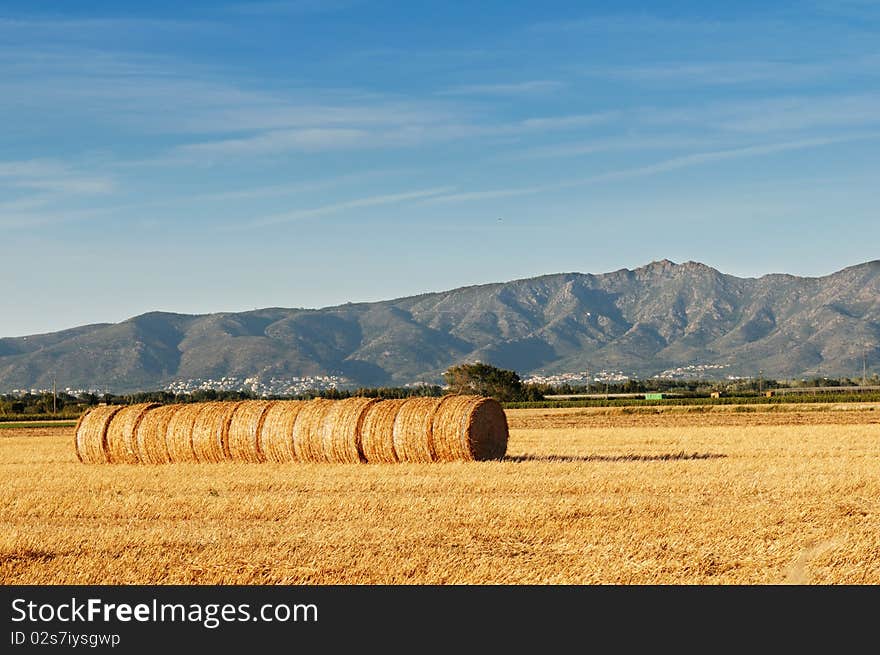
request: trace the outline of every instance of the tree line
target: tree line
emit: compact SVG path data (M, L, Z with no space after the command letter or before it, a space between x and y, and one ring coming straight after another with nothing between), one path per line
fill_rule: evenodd
M554 385L524 383L515 371L503 369L477 361L449 367L443 374L446 386L428 384L408 387L363 387L355 389L335 389L313 390L294 395L260 396L252 392L238 391L199 390L189 393L176 393L168 391L147 391L125 394L104 394L84 393L75 396L66 392L16 395L0 395L0 416L39 415L77 416L86 408L100 404L131 404L153 402L162 404L259 399L285 399L306 400L316 398L339 399L357 396L387 399L421 396L438 397L446 393L466 393L492 397L502 402L532 402L544 400L547 395L561 395L672 392L684 395L697 396L720 392L726 395L755 394L772 389L795 386L818 387L843 387L861 385L861 379L820 377L786 381L767 378L717 381L709 380L633 379L617 382L593 382L581 385L567 384ZM874 384L880 383L876 375L870 381Z

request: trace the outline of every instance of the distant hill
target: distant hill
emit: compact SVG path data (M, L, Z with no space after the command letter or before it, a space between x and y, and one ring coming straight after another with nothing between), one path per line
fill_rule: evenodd
M694 261L678 265L665 259L633 270L624 269L604 274L563 273L372 303L357 303L319 309L271 308L239 313L188 315L152 312L115 324L95 324L49 334L0 339L0 390L50 387L53 374L66 387L98 387L119 392L158 388L175 379L263 376L343 375L362 385L397 385L417 381L440 381L440 374L453 363L477 359L526 374L611 369L647 376L667 368L698 363L725 364L724 374L755 375L761 369L766 377L860 374L865 343L869 367L880 365L880 261L871 261L818 279L776 274L740 279Z

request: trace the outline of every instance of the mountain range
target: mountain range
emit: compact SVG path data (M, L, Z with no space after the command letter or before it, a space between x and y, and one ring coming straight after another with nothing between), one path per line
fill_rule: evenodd
M880 260L857 265L820 278L771 273L757 278L737 278L695 261L678 264L665 260L603 274L562 273L370 303L352 303L319 309L269 308L245 312L196 315L150 312L116 324L94 324L46 334L0 339L0 390L51 387L54 376L63 387L104 389L120 392L161 388L173 380L230 376L290 377L333 374L347 377L353 384L374 386L441 381L441 372L454 363L479 360L528 375L583 371L616 370L645 377L666 369L694 364L721 364L724 374L783 378L819 375L854 376L880 364Z

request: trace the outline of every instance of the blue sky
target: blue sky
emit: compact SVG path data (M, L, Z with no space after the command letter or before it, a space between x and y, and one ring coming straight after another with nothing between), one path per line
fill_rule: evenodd
M5 2L0 5L0 265L5 301L0 317L0 337L45 332L92 322L114 322L151 310L198 313L272 307L319 307L566 271L603 272L663 259L696 260L740 276L777 272L818 276L880 256L880 2L853 0L830 2L389 2L361 0L234 2Z

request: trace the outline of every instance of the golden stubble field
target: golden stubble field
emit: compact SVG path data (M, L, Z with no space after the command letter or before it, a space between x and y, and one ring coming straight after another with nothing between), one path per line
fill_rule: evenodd
M614 410L508 410L511 435L505 462L437 464L258 464L82 465L75 460L72 428L0 429L0 584L371 584L375 583L626 584L880 584L880 406L861 405L848 408L796 406L773 412L740 412L727 408L697 413L671 408L643 413Z

